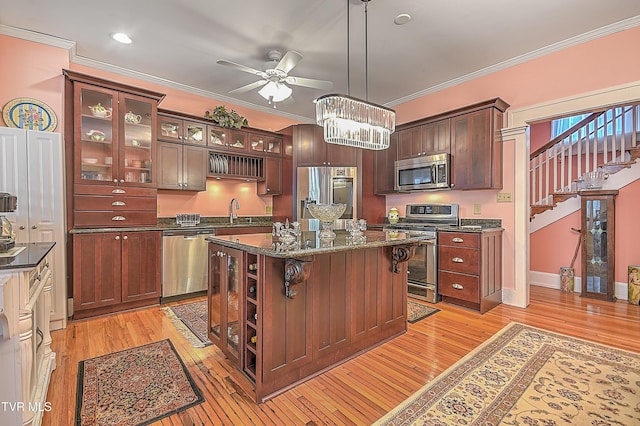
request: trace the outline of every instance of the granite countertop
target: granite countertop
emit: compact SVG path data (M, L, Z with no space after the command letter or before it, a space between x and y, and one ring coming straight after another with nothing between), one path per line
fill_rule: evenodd
M111 232L155 231L176 230L187 230L192 229L196 230L205 229L230 228L255 227L271 227L273 223L271 216L254 216L250 217L240 217L235 219L233 224L229 223L229 217L211 217L201 218L200 224L193 226L181 226L177 224L175 218L158 218L157 224L154 226L113 227L93 228L74 228L69 232L73 234L79 234Z
M350 250L378 247L420 242L427 237L421 236L411 236L402 232L394 233L372 230L368 230L363 233L366 238L366 242L354 245L350 240L350 234L345 231L336 230L336 239L327 244L317 238L317 231L303 231L298 242L288 245L280 243L278 238L274 237L270 233L220 236L213 236L207 237L208 241L228 247L274 257L285 258L299 257Z
M55 245L55 242L45 242L41 243L34 243L16 244L14 250L17 248L22 248L18 254L14 256L6 256L6 253L0 254L0 271L6 271L16 269L32 268L38 265L43 258L52 250Z

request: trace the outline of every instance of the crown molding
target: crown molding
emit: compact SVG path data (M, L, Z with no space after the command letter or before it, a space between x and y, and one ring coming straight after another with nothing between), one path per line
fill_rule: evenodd
M407 96L383 104L388 107L392 107L398 105L423 97L480 77L532 60L566 48L574 46L596 39L636 27L640 25L640 14L633 17L617 22L553 44L507 60L502 62L473 72L465 75L431 87Z
M68 40L44 34L18 28L0 24L0 34L48 45L55 47L67 49L75 51L75 47L76 43Z

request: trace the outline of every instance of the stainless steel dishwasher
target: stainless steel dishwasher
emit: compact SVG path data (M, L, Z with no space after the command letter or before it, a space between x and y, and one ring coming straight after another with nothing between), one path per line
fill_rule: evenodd
M212 229L182 229L163 231L163 257L162 294L163 298L188 294L207 290L208 274L207 268L208 262L208 242L204 239L216 232Z

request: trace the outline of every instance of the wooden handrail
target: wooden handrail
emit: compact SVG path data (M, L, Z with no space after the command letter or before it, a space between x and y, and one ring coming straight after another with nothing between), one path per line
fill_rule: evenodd
M584 126L589 123L596 120L600 116L606 113L606 109L602 111L592 113L585 118L568 129L548 142L547 143L530 154L530 160L534 158L540 154L564 139L565 138Z

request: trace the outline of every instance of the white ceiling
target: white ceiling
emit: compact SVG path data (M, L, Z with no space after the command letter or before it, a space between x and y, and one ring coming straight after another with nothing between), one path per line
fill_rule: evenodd
M230 96L229 91L257 80L255 76L216 64L220 58L262 70L270 49L299 51L304 57L289 75L333 81L332 93L347 93L347 0L185 0L181 1L135 0L84 1L70 0L0 0L0 33L10 34L16 28L75 42L74 62L155 81L252 108L273 112L303 121L313 121L315 112L312 100L326 93L320 90L293 86L293 102L279 103L275 112L256 91ZM372 0L368 7L368 100L390 107L477 75L504 67L576 43L640 25L640 0ZM365 99L364 36L364 3L360 0L350 0L350 94ZM130 45L121 45L110 39L108 34L120 31L128 33L135 42ZM394 18L401 13L409 13L413 19L404 26L394 25Z

